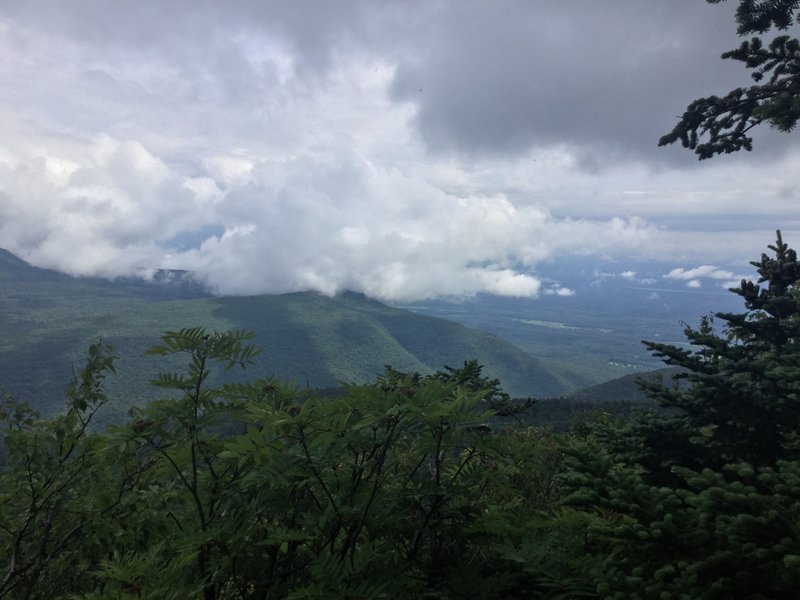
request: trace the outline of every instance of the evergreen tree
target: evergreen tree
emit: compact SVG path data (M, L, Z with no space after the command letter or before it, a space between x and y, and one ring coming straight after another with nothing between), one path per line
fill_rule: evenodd
M666 408L674 410L674 417L662 422L659 434L670 437L661 444L660 461L665 462L664 452L674 454L666 463L719 468L730 462L746 462L760 466L774 466L778 460L793 460L800 457L797 437L800 426L800 266L795 251L789 248L778 231L776 244L768 246L774 256L762 255L761 260L750 263L758 270L758 283L745 280L732 291L742 297L747 310L742 313L721 313L703 319L698 329L686 328L687 340L698 350L688 350L669 345L645 342L648 347L668 364L681 367L687 371L679 376L688 379L690 385L665 387L653 382L642 382L645 389ZM721 334L713 327L719 320L724 324ZM650 446L656 443L657 435L651 435Z
M767 46L758 36L744 41L738 48L722 54L722 58L741 61L750 69L755 85L735 89L723 97L713 96L698 99L691 103L673 130L659 140L660 147L680 140L683 146L694 151L701 160L719 154L752 149L752 139L747 133L759 124L766 123L779 131L788 132L795 127L800 116L800 40L787 35L778 35ZM736 15L739 35L763 34L773 28L785 32L796 22L800 23L800 14L794 16L800 4L794 0L740 0ZM718 3L722 0L706 0L710 3Z
M760 274L756 284L745 280L733 291L744 299L745 313L722 313L703 319L698 329L686 328L687 338L697 349L688 350L665 344L646 344L668 363L685 369L674 386L645 382L644 387L667 411L646 415L617 428L612 425L598 429L583 448L567 449L571 456L564 482L572 491L566 502L576 508L599 513L604 518L592 526L590 552L602 558L602 565L593 575L600 596L618 598L796 598L800 583L800 528L796 516L800 506L800 447L800 262L778 233L771 253L752 263ZM720 321L725 324L720 333L713 326Z

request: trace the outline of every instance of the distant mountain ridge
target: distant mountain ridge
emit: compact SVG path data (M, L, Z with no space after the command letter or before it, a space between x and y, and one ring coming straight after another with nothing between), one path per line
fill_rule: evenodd
M447 320L390 307L360 294L347 292L331 298L314 292L259 296L216 298L194 286L193 278L178 278L175 287L167 274L154 284L128 279L116 281L73 277L28 265L7 251L0 251L0 319L6 332L0 343L0 389L15 393L46 412L61 406L63 389L89 343L100 336L119 351L118 376L109 382L109 389L117 402L117 413L155 393L144 383L161 369L182 367L178 359L164 364L144 354L164 330L201 325L209 329L241 329L256 332L256 342L264 351L247 373L251 378L273 375L316 387L329 387L341 382L371 382L387 363L398 369L425 373L474 358L484 364L487 376L498 377L512 395L556 396L565 393L570 387L530 355L495 335L471 329Z
M14 277L26 280L64 280L70 277L53 270L35 267L32 266L6 249L0 248L0 281L4 281L13 276Z
M678 367L666 367L660 369L639 373L630 374L598 384L579 389L567 396L568 400L586 402L621 401L630 402L642 402L648 399L646 394L638 384L638 380L656 381L667 387L674 386L673 377L682 371Z

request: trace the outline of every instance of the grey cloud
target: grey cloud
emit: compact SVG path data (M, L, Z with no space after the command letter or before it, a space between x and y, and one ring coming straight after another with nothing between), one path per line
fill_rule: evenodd
M582 168L597 171L610 161L632 158L683 163L696 162L692 155L676 148L657 149L657 140L672 127L687 104L697 96L725 92L748 82L748 74L740 65L718 59L720 53L738 45L731 5L710 6L697 1L649 2L629 0L612 2L467 3L454 8L427 31L433 38L423 45L419 59L400 64L393 89L394 98L418 105L417 127L433 149L466 153L483 152L511 153L560 144L571 146Z
M68 2L53 0L9 0L0 7L0 13L22 25L61 38L77 40L106 53L124 52L153 57L168 55L171 62L192 63L199 57L211 58L247 35L255 35L288 43L301 63L313 70L323 70L330 66L333 52L349 39L366 35L371 14L375 10L370 5L352 0L329 2L322 0L305 0L301 2L246 0L233 5L212 0L167 0L132 2L125 0L75 0ZM228 65L225 59L218 63Z
M673 167L695 161L680 149L656 150L656 140L690 99L740 83L744 71L721 62L716 55L736 44L729 7L684 0L440 2L241 2L231 5L210 0L76 1L11 0L0 4L0 112L8 117L0 121L0 244L37 264L76 273L116 275L154 267L194 268L221 292L244 293L353 288L388 299L485 292L533 296L551 289L536 277L538 263L564 254L666 257L682 261L727 261L732 254L759 249L780 216L787 240L799 221L792 219L800 154L789 152L768 164L750 160L745 168L726 159L681 171Z
M291 53L293 85L305 79L318 86L343 53L379 58L397 65L391 98L417 106L416 128L432 151L472 155L521 153L536 148L564 145L575 155L579 169L598 173L613 161L634 158L678 165L695 163L693 155L678 148L657 149L656 142L693 98L747 84L747 72L737 64L719 60L719 54L737 45L732 2L713 6L694 0L674 0L670 2L561 0L441 3L339 2L241 2L233 9L218 2L178 0L136 3L83 0L68 3L34 0L5 4L0 12L26 26L91 46L97 58L152 60L163 67L162 82L138 89L122 89L95 77L96 96L128 97L152 104L160 93L193 106L194 112L244 109L269 123L271 103L280 102L279 67L266 58L245 56L249 38L284 45ZM784 135L758 131L760 153L783 151L789 142ZM121 118L109 109L108 123Z

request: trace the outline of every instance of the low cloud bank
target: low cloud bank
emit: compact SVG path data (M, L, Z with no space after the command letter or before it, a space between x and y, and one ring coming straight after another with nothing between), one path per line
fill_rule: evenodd
M517 205L502 194L456 196L411 173L377 167L351 153L323 153L286 160L244 161L221 169L219 159L207 159L203 173L188 177L136 142L101 136L81 155L67 159L55 156L0 162L0 190L5 200L0 207L0 244L34 264L78 275L124 276L155 268L177 268L194 270L213 291L222 294L274 293L310 289L331 293L350 288L383 299L402 300L486 292L507 296L534 297L541 293L569 296L573 291L556 285L544 288L534 272L537 263L563 252L574 252L579 239L581 252L633 252L659 235L656 229L641 219L558 219L539 206Z

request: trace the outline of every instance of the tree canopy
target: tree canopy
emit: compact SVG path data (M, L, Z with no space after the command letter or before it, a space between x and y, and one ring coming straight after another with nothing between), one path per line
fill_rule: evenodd
M788 31L795 22L800 23L799 2L792 0L740 0L736 12L737 30L740 36L753 36L742 42L739 47L722 54L722 58L740 61L750 70L754 85L736 88L723 97L716 95L698 99L690 104L673 130L660 139L659 147L680 141L684 147L693 150L701 160L743 149L751 151L753 139L748 133L762 122L782 132L791 132L800 118L800 41L786 34L778 35L767 44L755 34L763 34L771 30ZM715 4L725 0L706 0Z
M596 539L606 542L597 549L603 563L596 580L600 596L616 598L796 598L800 583L800 534L796 517L800 504L800 461L798 428L800 407L800 262L778 232L776 241L757 262L758 282L744 281L732 291L742 297L746 310L741 313L720 313L703 319L698 329L687 327L686 335L693 349L649 342L648 347L669 364L684 368L676 385L643 382L649 394L663 406L664 412L645 414L622 424L597 423L586 447L567 450L571 456L564 478L572 492L566 503L606 515L591 530Z

